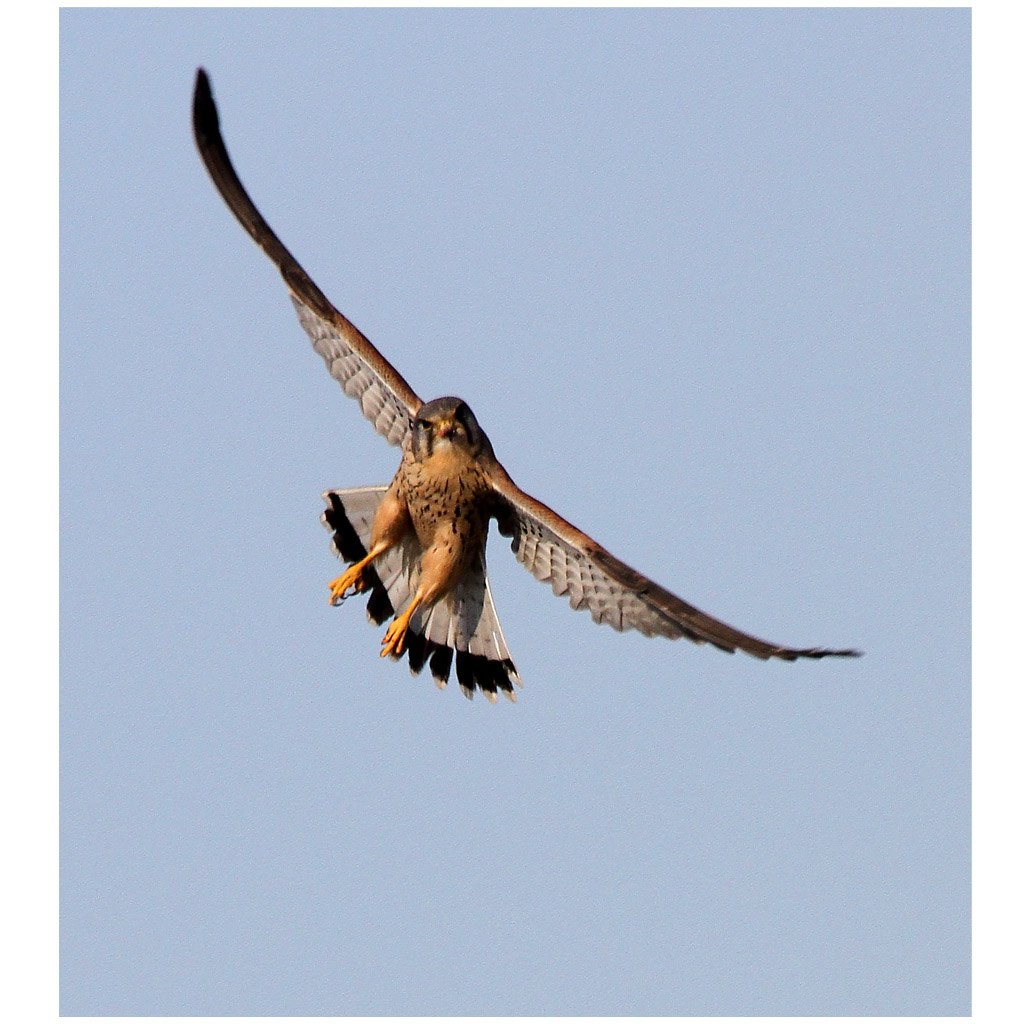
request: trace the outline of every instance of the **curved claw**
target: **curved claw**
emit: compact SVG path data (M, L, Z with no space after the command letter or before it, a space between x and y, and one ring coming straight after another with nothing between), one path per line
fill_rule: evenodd
M422 600L421 594L417 592L407 608L391 622L381 642L382 646L381 657L389 656L397 658L403 653L409 622L414 612Z
M345 599L349 590L354 594L364 591L367 587L362 575L362 567L354 564L339 577L328 583L330 594L328 601L333 606L340 605Z
M397 658L403 653L407 630L407 621L402 623L401 619L395 619L389 626L381 642L382 646L380 657L391 656Z
M376 556L387 550L391 542L387 541L378 541L362 559L352 565L339 577L328 584L330 591L329 604L337 606L346 598L348 589L352 589L353 593L358 593L369 589L369 584L365 581L363 573L371 564Z

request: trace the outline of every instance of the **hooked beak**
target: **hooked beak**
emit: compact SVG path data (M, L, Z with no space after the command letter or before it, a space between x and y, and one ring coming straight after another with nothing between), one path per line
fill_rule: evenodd
M454 432L455 426L453 421L449 419L438 421L436 429L437 436L440 438L449 438Z

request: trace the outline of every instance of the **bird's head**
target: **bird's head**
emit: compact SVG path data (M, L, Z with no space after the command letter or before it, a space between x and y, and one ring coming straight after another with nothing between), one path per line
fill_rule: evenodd
M452 453L459 452L475 457L485 454L493 455L489 440L482 430L469 406L460 399L453 397L442 397L423 404L412 420L412 450L417 461L422 461L434 454L448 451Z

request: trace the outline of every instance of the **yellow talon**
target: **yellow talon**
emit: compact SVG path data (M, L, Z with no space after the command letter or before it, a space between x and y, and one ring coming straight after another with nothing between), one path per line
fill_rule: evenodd
M338 605L345 599L346 593L350 588L357 593L367 589L362 573L362 566L354 565L339 577L330 582L328 586L330 591L329 604Z
M369 586L363 578L363 572L373 561L375 557L387 550L390 545L387 541L380 541L374 545L364 558L352 565L339 577L332 581L328 585L331 592L329 599L330 605L338 605L345 599L346 593L351 587L354 593L364 592Z
M382 646L381 657L389 656L400 657L403 651L409 622L421 599L418 593L403 613L395 618L389 626L381 642Z
M404 625L399 625L399 620L395 620L390 625L382 641L381 657L391 656L400 657L404 649L405 636L407 631Z

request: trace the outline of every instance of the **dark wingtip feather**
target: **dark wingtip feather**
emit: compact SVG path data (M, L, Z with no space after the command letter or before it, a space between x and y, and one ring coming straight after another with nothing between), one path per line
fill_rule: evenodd
M218 123L218 116L212 97L212 91L209 76L203 67L198 67L196 74L193 98L193 114L195 123L204 125L211 124L216 127Z
M788 662L792 662L802 659L809 659L818 660L828 657L862 657L862 652L855 649L845 649L839 650L819 648L800 649L777 648L764 655L754 655L764 658L774 657Z
M203 150L212 144L222 146L218 112L213 98L210 80L205 70L201 67L197 69L194 87L192 109L192 121L194 137L199 148Z
M814 649L809 652L801 652L803 656L818 659L826 657L845 657L854 658L863 656L863 652L857 649L843 649L839 650L825 649Z

